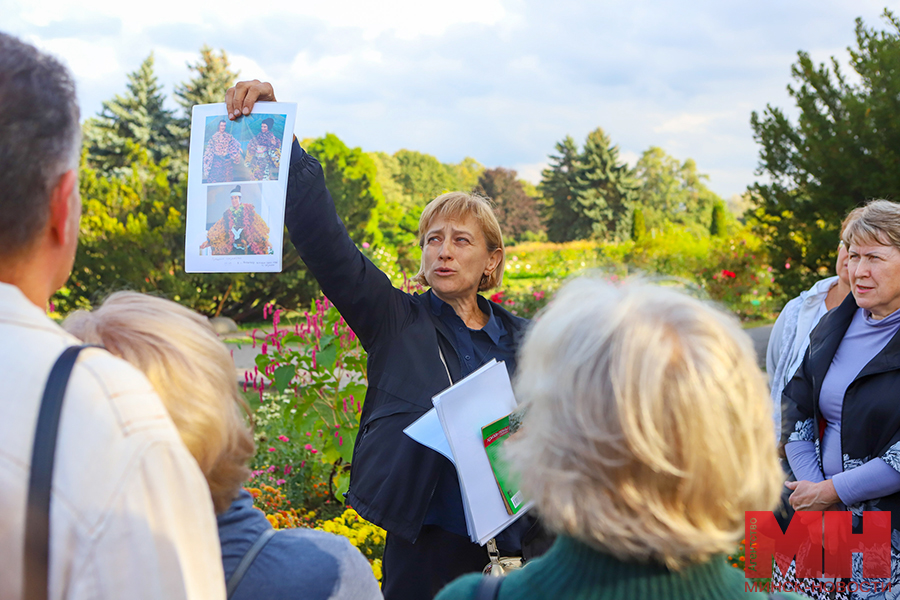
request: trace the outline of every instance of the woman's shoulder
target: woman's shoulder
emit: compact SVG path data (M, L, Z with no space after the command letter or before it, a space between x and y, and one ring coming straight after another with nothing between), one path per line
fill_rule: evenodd
M458 578L443 588L435 598L435 600L463 600L474 599L479 584L483 576L477 573L472 573Z

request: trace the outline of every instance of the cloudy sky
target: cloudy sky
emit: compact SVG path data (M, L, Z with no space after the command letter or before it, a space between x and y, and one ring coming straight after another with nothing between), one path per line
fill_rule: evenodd
M808 51L817 62L836 56L845 62L856 16L879 29L886 25L880 15L888 0L756 0L752 2L637 0L612 2L605 0L457 0L453 2L332 0L318 2L157 0L151 4L105 0L0 0L0 30L19 36L61 57L75 71L85 117L100 111L102 101L124 91L126 78L152 50L158 75L167 90L188 77L187 62L196 62L203 43L226 50L243 77L272 81L279 100L299 102L298 138L333 132L351 146L393 152L404 147L430 153L447 163L471 156L487 166L515 167L523 177L537 182L555 143L568 134L581 143L589 130L602 126L631 163L652 144L680 159L694 157L713 190L726 197L742 191L753 180L758 157L749 125L750 113L771 104L791 108L786 89L798 49Z

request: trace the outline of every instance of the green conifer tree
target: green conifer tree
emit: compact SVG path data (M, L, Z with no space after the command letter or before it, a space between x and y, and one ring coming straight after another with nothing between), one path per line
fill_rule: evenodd
M171 110L165 109L163 89L154 72L154 60L152 52L138 69L129 75L126 93L103 103L103 109L97 116L86 121L83 128L85 143L88 148L88 165L108 175L126 175L130 168L127 161L130 152L125 141L130 141L148 150L153 161L158 162L174 156L180 143L180 135Z
M188 64L188 69L193 75L189 80L175 86L174 91L175 100L183 110L183 115L178 119L178 123L186 132L189 128L192 108L196 105L223 102L227 89L233 85L239 75L239 71L233 70L226 52L221 49L218 54L209 46L204 44L200 51L200 60L194 64Z
M631 235L631 239L636 242L638 242L646 236L646 226L643 211L639 208L635 208L633 212Z
M713 206L711 220L709 230L711 236L718 237L724 236L727 231L727 224L724 205L721 201L717 201Z
M624 237L629 230L624 228L625 222L630 213L631 206L636 198L638 186L629 167L619 159L618 149L600 127L588 134L579 162L575 178L575 199L574 208L579 217L574 226L571 239Z
M572 235L579 215L574 209L575 195L575 178L578 168L578 149L571 136L567 136L555 145L557 154L550 156L550 166L542 172L542 179L539 189L546 202L546 224L548 240L555 242L561 242L577 239Z

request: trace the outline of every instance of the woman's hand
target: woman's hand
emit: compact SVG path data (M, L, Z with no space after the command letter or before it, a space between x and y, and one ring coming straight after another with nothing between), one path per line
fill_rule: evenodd
M232 120L236 119L237 117L249 115L252 111L255 102L260 101L277 101L275 97L273 88L270 83L257 80L250 81L242 81L227 90L225 100L228 118Z
M789 498L791 506L797 511L821 511L828 510L834 505L841 501L831 480L826 480L818 483L813 483L809 481L793 481L785 482L785 486L794 491Z

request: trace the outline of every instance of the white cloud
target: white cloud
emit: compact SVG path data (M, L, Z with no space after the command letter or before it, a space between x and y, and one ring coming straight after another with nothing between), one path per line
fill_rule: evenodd
M542 171L550 166L547 162L539 162L541 163L521 164L516 165L513 167L517 172L519 177L536 185L540 183L542 178Z
M602 126L631 165L649 145L660 146L678 159L695 158L700 171L711 174L710 187L727 198L753 181L758 152L749 127L750 112L772 104L793 113L792 103L785 90L798 49L808 50L817 63L837 54L846 63L846 46L853 44L853 19L860 14L869 26L883 28L881 0L803 0L744 3L698 0L687 11L682 4L659 0L625 3L558 0L551 6L537 0L458 0L450 4L408 0L257 3L248 9L245 1L223 0L213 5L195 0L160 0L149 6L115 0L0 0L3 28L63 57L77 77L84 116L95 114L103 101L125 90L126 76L153 50L158 75L167 92L190 75L185 62L195 63L202 43L226 50L242 77L272 81L280 100L299 102L298 136L334 132L350 145L391 152L404 147L434 154L444 162L456 162L468 155L489 166L514 166L522 177L537 182L557 142L569 134L581 145L587 132Z

